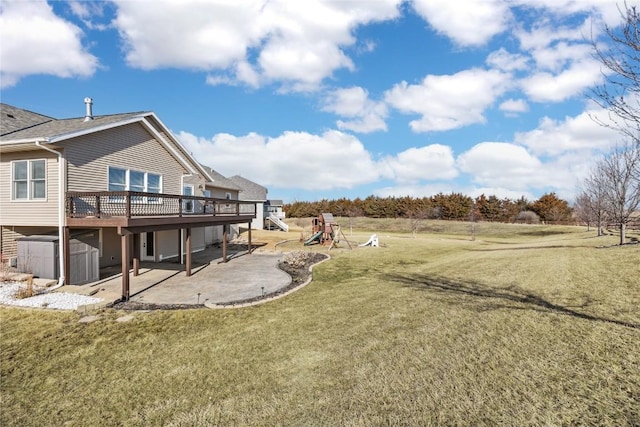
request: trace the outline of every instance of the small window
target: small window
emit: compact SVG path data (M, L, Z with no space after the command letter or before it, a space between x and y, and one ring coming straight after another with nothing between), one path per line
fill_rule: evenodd
M129 171L129 191L136 192L144 192L145 188L145 175L143 172L133 171ZM132 196L132 203L144 203L144 200L142 196Z
M161 193L161 176L159 175L148 173L147 176L147 184L146 191L149 193ZM160 198L156 197L148 197L147 199L148 203L160 203Z
M127 190L127 170L113 167L109 167L109 174L108 191L123 192ZM116 203L124 203L124 197L114 196L109 196L109 202Z
M121 169L112 167L109 167L109 176L108 191L126 191L127 187L126 178L127 171L125 169Z
M194 211L194 205L193 200L187 200L183 201L183 212L186 213L193 213ZM184 185L183 188L183 195L192 196L194 195L194 186L192 185Z
M40 160L31 160L17 161L13 162L12 173L12 200L46 200L46 161L42 159Z

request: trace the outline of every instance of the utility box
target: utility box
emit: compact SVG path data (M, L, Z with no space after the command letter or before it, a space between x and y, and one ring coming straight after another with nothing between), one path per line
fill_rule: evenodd
M60 243L57 235L32 235L17 239L18 271L26 273L30 273L37 277L55 280L60 277L59 265ZM78 285L99 280L99 233L96 229L88 232L79 233L71 237L69 245L70 249L69 257L70 277L66 279L67 284Z
M33 235L17 239L17 267L20 272L28 273L32 274L36 277L50 279L57 279L59 276L59 240L57 236L47 235Z

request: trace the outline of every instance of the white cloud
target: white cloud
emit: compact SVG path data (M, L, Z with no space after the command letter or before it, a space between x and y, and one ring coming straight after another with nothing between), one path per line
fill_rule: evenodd
M504 112L508 114L514 114L527 112L529 109L528 105L525 100L521 99L508 99L500 104L499 109Z
M352 61L343 51L343 47L352 46L356 41L352 33L357 27L371 22L392 19L399 15L398 6L402 0L384 0L373 2L325 2L318 0L295 2L285 0L263 1L241 0L234 2L204 2L196 0L185 0L178 2L167 0L155 0L151 9L148 2L134 2L127 0L115 0L118 6L117 17L114 22L124 40L127 60L131 66L144 69L166 68L171 67L211 71L209 82L215 84L237 81L254 87L272 81L282 83L285 89L301 91L316 90L323 80L339 69L354 69Z
M500 48L500 49L491 53L487 58L486 62L490 67L509 72L512 71L523 70L527 68L529 60L527 57L521 54L517 54L509 53L505 48Z
M530 0L515 0L512 4L527 7L534 7L538 9L543 9L556 15L563 16L567 16L578 13L584 13L589 15L595 19L601 19L610 26L617 25L620 21L620 14L618 8L623 6L623 2L607 0L536 0L535 3ZM640 6L640 1L636 0L626 0L624 1L629 7L636 6Z
M50 5L45 1L33 1L27 2L11 0L3 0L0 11L0 82L1 87L9 87L14 85L24 76L35 74L47 74L61 77L92 76L98 65L98 59L83 48L81 41L83 34L79 28L55 15Z
M104 8L107 3L99 2L77 1L68 1L67 4L72 14L78 17L86 27L90 29L103 30L108 29L108 24L95 22L94 19L104 18Z
M499 0L412 0L414 10L425 19L437 32L445 35L456 43L463 46L476 46L485 44L494 36L504 31L510 16L510 12L506 2Z
M563 41L556 44L551 47L537 49L532 52L532 56L535 61L537 68L543 70L548 70L554 72L559 72L566 68L570 63L586 61L593 58L593 46L584 43L578 44L570 44Z
M231 176L240 173L247 178L271 188L293 188L316 191L338 189L347 189L379 180L381 174L376 163L359 140L353 136L334 130L316 136L305 132L286 132L274 139L253 133L238 137L227 134L218 134L210 139L195 136L187 132L181 132L176 135L183 145L202 163L213 167L225 176Z
M522 26L514 32L520 43L522 51L527 53L535 66L528 75L519 82L523 92L534 102L560 102L575 96L582 96L587 88L597 83L601 78L601 63L593 58L593 48L588 40L594 30L591 19L582 19L578 25L561 24L563 18L546 14L528 31ZM546 8L561 15L570 13L587 13L594 10L592 5L584 2L580 7L576 4L537 4L538 8Z
M508 188L514 191L526 190L531 187L541 187L547 182L542 173L542 162L527 151L524 147L509 143L501 142L481 142L457 157L457 164L461 170L473 176L473 181L483 186Z
M131 66L144 69L151 69L169 67L206 70L229 67L244 58L249 45L259 42L264 30L261 25L256 25L262 5L256 2L241 2L224 4L210 2L157 0L152 3L141 1L117 0L117 16L114 23L124 41L127 61Z
M335 90L327 94L324 101L323 110L335 113L351 120L337 120L338 129L344 129L362 133L366 133L376 131L386 131L387 128L385 120L387 116L387 108L385 104L381 102L375 102L369 99L368 92L364 89L360 87L353 87Z
M438 144L434 144L417 148L413 147L399 153L395 156L386 158L386 162L395 180L400 183L412 182L413 183L425 180L447 180L455 178L458 174L455 165L455 161L451 147Z
M386 92L385 99L387 103L402 112L410 114L420 114L422 118L410 122L410 126L415 132L451 130L475 123L481 123L485 121L484 112L495 100L499 96L506 91L510 84L510 76L497 70L470 69L451 75L427 75L420 85L411 85L403 81Z
M600 63L594 59L587 59L572 63L570 67L555 75L548 72L538 72L520 81L522 89L533 101L544 102L560 102L575 96L583 96L585 90L598 82L601 78Z
M539 50L547 47L558 41L564 41L584 43L589 37L591 33L591 27L589 19L582 21L580 25L576 26L558 25L549 21L549 17L547 17L528 30L521 27L515 30L514 34L519 41L521 49L527 51Z
M593 107L574 117L567 117L563 120L556 120L548 117L544 117L537 128L531 131L516 133L514 141L529 148L532 152L538 155L556 156L571 151L589 151L593 150L606 151L619 140L620 135L613 130L600 125L591 117L595 117L605 123L609 121L607 112Z
M245 84L253 88L259 88L261 77L257 71L247 62L241 61L233 66L226 72L215 74L208 74L205 80L206 84L214 86L219 85L239 86L239 84Z
M591 119L592 115L606 122L608 118L606 112L591 105L588 109L574 117L566 117L563 121L544 118L535 130L515 134L514 143L504 142L483 142L476 145L458 157L456 164L460 170L469 174L473 182L479 185L475 190L468 190L467 194L494 194L500 197L512 197L521 194L530 199L531 190L556 191L560 197L570 200L574 197L577 184L583 179L599 153L606 152L620 139L616 131L600 126Z

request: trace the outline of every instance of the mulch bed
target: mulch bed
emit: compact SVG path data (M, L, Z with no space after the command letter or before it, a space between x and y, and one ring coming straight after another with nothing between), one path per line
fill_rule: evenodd
M277 266L291 276L292 280L289 285L274 292L251 298L217 304L221 306L231 306L252 303L271 298L285 293L296 288L306 282L311 275L310 268L314 265L328 258L328 255L314 252L307 253L304 265L298 265L294 266L282 260ZM161 304L147 303L135 301L118 301L108 305L108 307L123 310L174 310L204 308L205 304Z

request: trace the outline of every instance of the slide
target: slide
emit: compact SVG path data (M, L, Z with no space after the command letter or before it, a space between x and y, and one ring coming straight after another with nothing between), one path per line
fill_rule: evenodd
M319 241L323 233L322 231L319 231L316 233L304 242L304 245L307 246L311 244L315 241Z
M379 245L378 238L376 234L373 234L367 242L358 246L362 247L367 246L378 247Z

